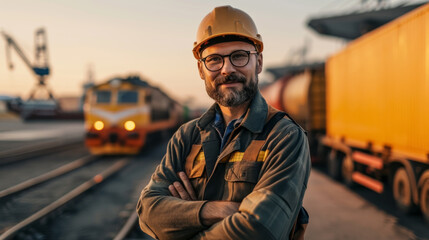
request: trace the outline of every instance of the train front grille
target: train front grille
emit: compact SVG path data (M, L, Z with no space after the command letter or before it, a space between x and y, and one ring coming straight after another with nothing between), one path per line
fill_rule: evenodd
M116 143L118 140L118 134L116 133L110 133L109 136L109 142L112 143Z

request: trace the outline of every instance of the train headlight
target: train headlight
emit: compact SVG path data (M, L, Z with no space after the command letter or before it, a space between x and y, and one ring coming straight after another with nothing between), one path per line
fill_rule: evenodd
M97 121L93 123L95 124L93 125L95 129L99 131L103 129L104 127L104 123L101 121Z
M124 127L127 131L131 131L134 130L136 126L134 122L135 121L127 121L124 123Z

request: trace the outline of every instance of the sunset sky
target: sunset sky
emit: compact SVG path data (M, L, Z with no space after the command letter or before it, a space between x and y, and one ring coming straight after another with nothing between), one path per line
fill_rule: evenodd
M139 74L180 100L192 97L198 106L206 106L213 101L206 96L203 82L199 78L195 60L191 52L200 20L216 6L229 5L242 9L252 16L264 41L264 68L284 65L293 50L303 46L306 38L310 43L309 59L323 59L344 46L344 42L333 38L321 37L306 27L306 22L311 15L334 12L357 6L359 1L341 0L288 0L278 1L272 0L258 1L180 0L149 1L135 0L122 1L106 0L83 1L17 0L15 1L2 1L0 9L0 29L13 36L30 60L34 60L34 31L40 27L44 27L47 33L51 74L47 82L56 96L76 96L82 94L82 85L87 77L88 66L92 65L94 71L96 83L104 81L113 76L125 76L129 74ZM12 50L12 60L15 66L13 72L6 66L5 41L0 39L0 94L17 95L26 98L36 82L33 75L16 53ZM260 79L269 79L269 74L262 73Z

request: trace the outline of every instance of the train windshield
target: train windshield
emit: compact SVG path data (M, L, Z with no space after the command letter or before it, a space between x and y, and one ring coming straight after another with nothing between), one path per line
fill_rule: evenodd
M110 91L100 90L101 91L97 91L95 92L96 98L96 103L110 103L111 99L111 93Z
M138 99L138 95L137 91L129 90L122 90L118 91L118 103L137 103Z

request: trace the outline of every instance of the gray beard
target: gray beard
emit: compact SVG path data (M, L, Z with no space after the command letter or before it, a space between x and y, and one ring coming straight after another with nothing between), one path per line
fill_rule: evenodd
M257 81L248 81L248 83L244 77L239 77L232 75L233 76L228 76L218 82L224 83L225 82L239 82L243 83L243 88L241 91L236 89L230 89L225 92L220 91L219 87L216 83L214 88L206 82L206 88L207 94L219 104L226 107L235 107L240 105L252 99L255 95L258 87L257 84L258 80L256 74L255 79Z

